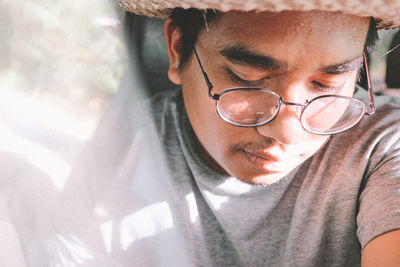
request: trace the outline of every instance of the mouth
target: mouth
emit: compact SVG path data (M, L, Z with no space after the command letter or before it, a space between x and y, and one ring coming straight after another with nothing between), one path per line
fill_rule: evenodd
M242 151L245 157L249 163L258 169L264 171L262 172L274 173L283 172L282 168L284 168L283 164L284 160L272 155L268 153L254 152L243 149Z
M240 150L249 164L254 168L264 173L270 173L272 174L277 173L281 173L286 172L292 168L292 167L297 165L299 161L299 156L301 159L302 155L296 156L287 156L289 157L281 156L277 156L267 152L263 151L262 152L258 151L253 151L245 149Z
M250 156L259 158L263 159L267 161L275 162L279 162L283 160L280 158L269 153L263 152L257 152L251 151L244 149L243 148L243 152L244 152L250 155Z

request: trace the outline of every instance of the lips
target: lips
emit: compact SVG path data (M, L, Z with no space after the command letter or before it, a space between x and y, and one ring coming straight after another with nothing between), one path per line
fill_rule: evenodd
M271 155L270 153L259 152L255 152L249 151L245 149L243 151L251 156L257 157L265 160L273 162L278 162L283 160L279 158L279 157Z
M247 161L248 162L249 162L252 167L264 173L276 173L284 171L282 170L282 161L278 158L268 153L263 153L244 150L242 150L243 153Z

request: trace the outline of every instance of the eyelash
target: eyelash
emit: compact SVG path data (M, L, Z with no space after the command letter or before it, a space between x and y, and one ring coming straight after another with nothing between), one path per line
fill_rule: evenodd
M269 79L271 77L266 77L255 81L251 81L245 80L236 75L233 71L227 68L226 70L232 81L243 86L250 87L254 87L262 85L265 81Z
M236 75L233 71L227 68L226 69L226 70L232 81L246 87L254 87L262 85L265 81L270 79L270 77L266 77L255 81L251 81L245 80ZM312 81L313 89L324 92L330 92L335 91L339 89L339 87L333 87L327 86L317 81Z
M340 88L338 87L333 87L327 86L317 81L312 81L312 82L314 89L318 90L319 91L327 92L332 91L330 92L335 91Z

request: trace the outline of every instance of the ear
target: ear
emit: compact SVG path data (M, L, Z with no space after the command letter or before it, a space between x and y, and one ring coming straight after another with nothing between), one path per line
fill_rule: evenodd
M182 46L180 29L173 25L171 19L167 19L164 26L164 33L168 52L169 60L169 67L168 74L169 78L173 83L177 84L181 84L181 72L179 66L181 55L181 50Z

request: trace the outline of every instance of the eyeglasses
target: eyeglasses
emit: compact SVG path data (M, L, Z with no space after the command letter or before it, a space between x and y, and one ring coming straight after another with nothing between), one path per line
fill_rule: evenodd
M300 122L304 130L314 134L323 135L329 135L339 133L348 130L357 124L365 114L370 115L374 114L375 109L371 85L365 51L363 55L368 87L369 105L357 99L350 97L338 95L322 95L306 101L304 104L299 103L287 102L275 92L265 88L255 88L249 87L231 88L223 90L221 94L212 94L213 86L204 70L196 49L193 49L209 90L208 94L210 98L216 101L216 110L221 119L230 124L242 127L256 127L264 125L272 121L278 114L281 108L285 106L299 106L301 109L300 118Z

